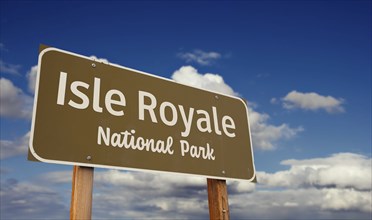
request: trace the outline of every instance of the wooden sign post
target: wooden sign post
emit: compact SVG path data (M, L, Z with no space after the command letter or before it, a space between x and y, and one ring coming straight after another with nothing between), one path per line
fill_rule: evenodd
M72 187L71 205L70 212L70 220L84 220L91 219L92 207L93 180L94 168L90 167L74 166L73 170Z
M207 178L208 192L208 197L209 209L210 219L213 220L229 220L230 218L228 202L228 196L227 191L226 180L212 179Z

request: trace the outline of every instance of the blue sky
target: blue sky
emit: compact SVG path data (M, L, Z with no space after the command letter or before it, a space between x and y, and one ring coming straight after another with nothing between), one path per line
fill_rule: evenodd
M1 218L8 219L68 218L72 167L26 161L27 146L31 124L30 118L33 98L33 84L37 67L39 45L44 44L87 56L95 56L117 64L175 80L179 82L221 91L227 88L248 100L256 168L259 183L228 182L231 216L237 219L278 218L297 218L300 212L304 218L329 219L368 219L371 215L371 7L371 1L300 1L109 1L105 2L65 1L1 1L0 63L1 85L0 90L1 142ZM130 172L96 169L93 204L93 218L193 218L204 218L208 217L206 183L198 177ZM209 72L213 77L204 77ZM151 181L151 188L146 184Z

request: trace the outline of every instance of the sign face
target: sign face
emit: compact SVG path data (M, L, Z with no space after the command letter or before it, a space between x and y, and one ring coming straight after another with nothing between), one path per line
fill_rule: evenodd
M30 151L36 159L43 162L98 167L170 172L199 175L211 178L254 180L255 172L246 104L242 99L179 84L169 80L135 70L103 62L54 48L46 48L40 52L30 144Z

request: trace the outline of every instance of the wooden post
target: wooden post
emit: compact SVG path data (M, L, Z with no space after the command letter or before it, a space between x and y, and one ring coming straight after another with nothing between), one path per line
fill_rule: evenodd
M211 179L207 179L208 191L208 198L209 208L210 220L229 220L230 218L228 202L228 196L227 191L226 180Z
M86 220L91 219L92 205L93 180L94 167L90 167L74 166L73 170L72 187L71 205L70 212L70 220Z

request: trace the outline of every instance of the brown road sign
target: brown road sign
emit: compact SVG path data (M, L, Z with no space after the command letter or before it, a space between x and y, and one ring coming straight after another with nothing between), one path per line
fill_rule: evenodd
M30 144L30 151L36 159L43 162L84 166L170 172L199 175L211 178L254 180L255 171L248 119L248 112L246 104L242 99L183 85L167 79L117 65L104 62L80 55L54 48L46 48L40 52Z

